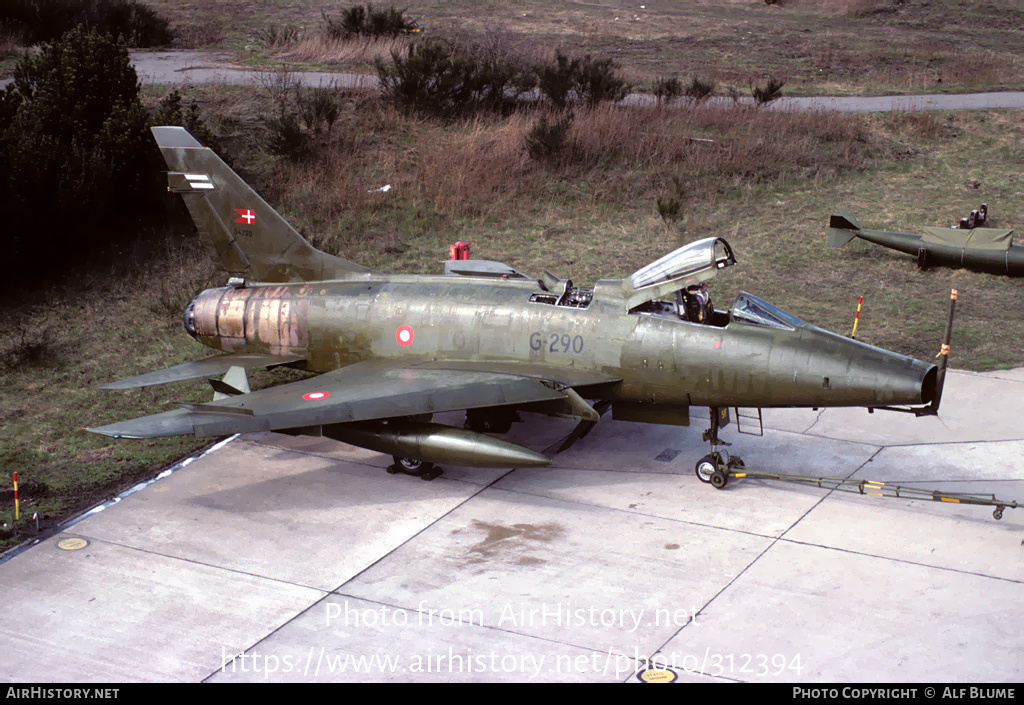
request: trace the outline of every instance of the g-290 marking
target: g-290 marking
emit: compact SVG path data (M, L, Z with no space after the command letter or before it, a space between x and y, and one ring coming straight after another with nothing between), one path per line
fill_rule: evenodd
M559 352L564 353L572 352L578 354L583 353L584 341L582 335L576 335L551 333L547 341L545 341L546 333L535 332L530 335L530 346L532 350L540 350L546 346L548 347L548 352L555 353Z

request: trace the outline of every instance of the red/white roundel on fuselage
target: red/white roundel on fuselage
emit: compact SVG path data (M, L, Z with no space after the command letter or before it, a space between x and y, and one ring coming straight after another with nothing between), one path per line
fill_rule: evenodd
M407 325L401 325L396 331L396 339L399 344L404 347L407 347L411 345L414 339L414 333L411 327Z
M314 401L324 399L330 396L330 392L326 391L315 391L317 392L312 392L302 395L304 400Z

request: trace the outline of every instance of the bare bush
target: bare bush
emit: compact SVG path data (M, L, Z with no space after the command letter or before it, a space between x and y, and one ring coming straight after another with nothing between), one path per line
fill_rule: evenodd
M19 323L12 326L5 326L7 333L0 347L0 368L13 370L24 366L44 364L52 352L53 341L48 327Z
M781 90L785 84L785 80L779 79L773 76L768 76L764 85L756 85L751 82L751 94L754 100L755 106L759 107L775 100L781 96Z
M659 104L667 104L672 102L683 94L683 86L678 77L673 76L668 78L660 77L655 80L652 85L652 91Z
M716 83L710 79L705 80L697 76L692 76L690 83L685 87L684 94L695 104L699 104L711 97L714 93L716 89Z

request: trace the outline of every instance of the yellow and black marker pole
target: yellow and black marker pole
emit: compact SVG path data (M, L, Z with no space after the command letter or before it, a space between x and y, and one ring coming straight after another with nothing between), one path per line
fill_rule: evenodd
M20 517L20 508L19 506L18 491L17 474L15 471L13 474L14 489L15 509L15 520L17 521Z

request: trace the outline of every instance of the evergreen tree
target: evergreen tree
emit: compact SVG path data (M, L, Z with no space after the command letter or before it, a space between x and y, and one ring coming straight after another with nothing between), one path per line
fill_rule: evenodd
M149 117L139 99L139 83L124 42L78 28L67 32L60 40L44 46L39 54L22 58L16 66L14 83L0 96L0 202L5 222L1 239L8 255L22 261L45 239L48 264L66 257L69 261L92 249L105 249L109 244L111 225L143 212L159 192L160 160L149 131Z

